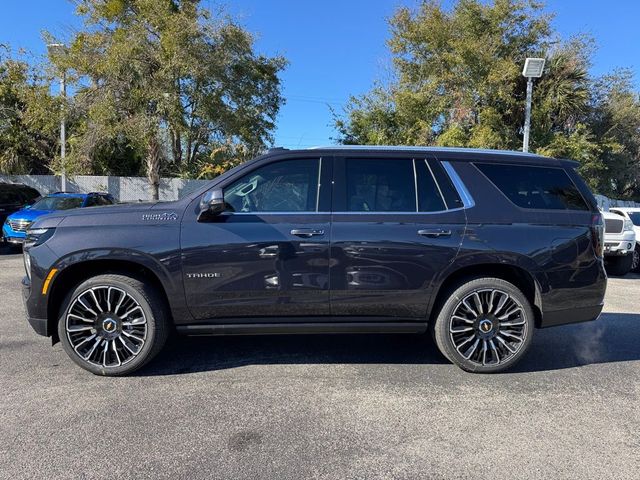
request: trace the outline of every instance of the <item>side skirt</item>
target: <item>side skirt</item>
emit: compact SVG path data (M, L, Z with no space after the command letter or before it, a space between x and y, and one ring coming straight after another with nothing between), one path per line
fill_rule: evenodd
M226 323L187 325L177 325L176 329L180 334L192 336L209 335L219 336L224 335L263 335L294 334L328 334L351 333L425 333L428 325L424 322L408 321L379 321L343 322L339 321L327 322L300 322L293 320L287 323Z

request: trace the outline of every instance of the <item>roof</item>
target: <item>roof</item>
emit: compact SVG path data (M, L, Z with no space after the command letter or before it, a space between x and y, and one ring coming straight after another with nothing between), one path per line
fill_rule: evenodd
M361 156L369 153L384 156L392 157L394 153L401 152L408 154L430 154L441 160L471 162L480 160L484 162L504 162L554 166L568 166L575 168L580 163L570 160L553 158L527 152L504 150L448 147L412 146L368 145L332 145L328 146L321 146L304 149L291 150L280 147L270 149L266 154L259 158L270 157L276 155L281 156L308 155L333 155L340 154L347 155L351 154Z
M528 152L490 149L483 149L452 147L411 146L372 145L333 145L329 146L322 146L312 147L307 150L326 150L359 151L402 151L413 152L418 151L428 153L461 153L470 154L468 153L482 154L522 156L537 158L547 158L540 155Z
M61 197L80 198L84 198L88 196L89 194L84 193L64 192L56 192L46 195L48 197Z

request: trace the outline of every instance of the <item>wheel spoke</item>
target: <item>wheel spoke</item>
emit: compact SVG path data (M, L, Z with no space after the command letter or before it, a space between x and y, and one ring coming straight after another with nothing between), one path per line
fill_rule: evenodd
M104 313L104 311L101 306L93 289L92 288L89 292L94 301L95 305L100 312L100 313Z
M474 343L463 355L465 359L469 359L475 351L480 341L480 339L476 338L476 340Z
M98 315L98 313L97 313L87 305L84 302L81 297L80 295L77 300L84 308L92 314L97 317Z
M506 337L512 338L520 342L522 342L522 337L515 335L506 331L502 331L501 330L500 335L508 336Z
M497 349L493 340L492 338L490 341L489 339L489 344L494 354L496 359L496 363L500 363L500 357Z
M461 333L474 330L473 327L450 327L450 332L453 333Z
M512 315L519 311L521 311L521 308L517 306L516 306L505 314L499 317L496 317L500 320L504 320L508 318Z
M89 331L94 329L94 327L92 326L72 325L67 328L68 332L72 332Z
M502 337L498 336L496 338L509 352L514 353L516 352L516 349L512 348Z
M92 324L96 321L94 320L88 319L75 314L71 314L71 313L67 316L75 318L83 322L92 323Z

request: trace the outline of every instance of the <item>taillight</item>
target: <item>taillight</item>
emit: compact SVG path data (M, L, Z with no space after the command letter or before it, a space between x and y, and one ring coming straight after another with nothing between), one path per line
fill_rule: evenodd
M604 247L604 220L602 214L598 213L592 216L591 229L592 241L595 253L597 257L603 257Z

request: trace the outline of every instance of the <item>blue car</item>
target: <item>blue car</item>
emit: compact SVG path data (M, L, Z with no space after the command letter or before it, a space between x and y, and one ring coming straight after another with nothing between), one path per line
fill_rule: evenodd
M111 205L115 203L111 195L104 193L86 193L88 194L58 192L43 197L32 205L27 207L8 216L3 226L2 234L6 242L14 244L22 244L26 236L26 231L30 226L38 217L58 211L79 208L98 206Z

